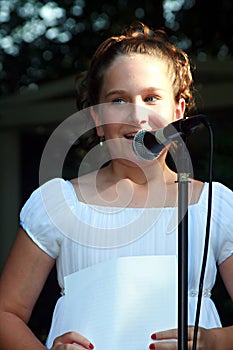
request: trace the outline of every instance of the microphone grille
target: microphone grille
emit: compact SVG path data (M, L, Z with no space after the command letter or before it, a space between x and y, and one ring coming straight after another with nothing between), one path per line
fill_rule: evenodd
M135 134L132 145L135 153L138 157L144 160L154 160L156 157L148 148L144 146L144 137L147 131L143 130L140 130Z

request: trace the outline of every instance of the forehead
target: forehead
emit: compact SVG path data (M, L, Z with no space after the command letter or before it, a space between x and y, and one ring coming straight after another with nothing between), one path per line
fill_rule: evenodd
M121 55L117 56L110 66L105 71L103 78L103 87L106 87L114 83L131 84L136 84L136 85L144 83L147 84L151 84L160 81L161 83L169 80L168 67L167 62L159 58L152 55L146 54L131 54L129 55Z
M117 56L108 68L107 71L109 70L113 70L115 68L126 67L128 70L131 66L133 67L134 66L138 68L141 67L141 69L146 66L152 68L158 66L161 68L165 69L167 66L167 62L164 60L153 55L136 53L134 54L129 54L127 55L121 54Z

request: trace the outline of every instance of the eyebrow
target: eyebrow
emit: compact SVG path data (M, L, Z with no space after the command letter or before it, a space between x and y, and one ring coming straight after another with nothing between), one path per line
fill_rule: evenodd
M106 97L107 97L117 94L123 94L127 93L127 91L122 89L123 90L119 89L120 90L116 89L118 90L112 90L108 92L105 96Z

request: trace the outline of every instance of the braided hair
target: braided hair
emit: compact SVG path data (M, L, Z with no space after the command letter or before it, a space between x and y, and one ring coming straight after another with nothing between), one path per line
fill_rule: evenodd
M168 72L173 88L175 101L179 101L180 98L184 98L186 105L185 115L187 115L191 109L195 107L195 103L193 95L193 80L190 61L188 55L183 51L177 48L169 41L166 33L162 30L153 30L141 22L137 21L128 26L125 26L122 32L119 36L112 36L105 40L97 49L92 58L89 70L79 75L79 84L77 84L77 106L79 110L85 108L95 105L99 103L99 98L105 72L111 65L118 56L123 55L144 54L153 56L161 60L167 64Z

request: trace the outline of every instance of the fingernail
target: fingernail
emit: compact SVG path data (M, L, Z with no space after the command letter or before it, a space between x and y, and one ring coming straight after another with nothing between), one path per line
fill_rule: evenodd
M94 349L94 346L91 342L89 345L89 349Z
M156 340L157 336L156 338L156 333L155 333L151 335L151 339Z
M155 349L155 345L154 344L150 344L149 347L149 349Z

